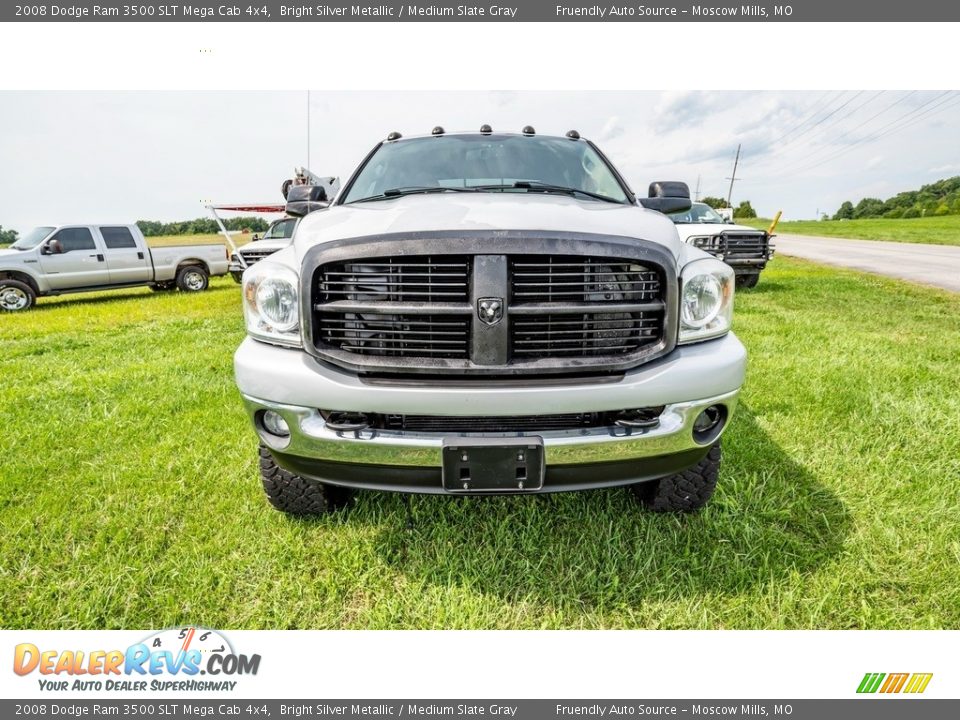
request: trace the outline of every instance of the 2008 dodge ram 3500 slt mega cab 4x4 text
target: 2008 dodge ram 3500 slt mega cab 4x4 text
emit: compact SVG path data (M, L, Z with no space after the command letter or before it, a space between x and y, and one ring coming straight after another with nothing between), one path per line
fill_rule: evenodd
M36 228L5 250L0 250L0 311L23 311L33 306L38 297L149 285L156 290L179 289L186 292L206 290L210 276L226 274L228 263L224 244L190 245L149 248L137 225L77 224Z
M720 461L720 437L732 417L745 372L746 350L731 331L735 273L728 265L681 241L667 213L690 207L689 192L683 183L653 183L649 198L637 199L621 176L595 146L573 130L564 137L494 133L485 125L479 133L449 134L438 128L430 136L405 139L393 133L370 153L327 210L302 218L291 246L252 266L243 276L243 303L249 336L235 353L235 377L260 442L260 466L264 490L275 507L294 514L320 513L341 506L355 489L457 494L519 494L630 485L641 502L656 511L687 511L702 507L714 492Z

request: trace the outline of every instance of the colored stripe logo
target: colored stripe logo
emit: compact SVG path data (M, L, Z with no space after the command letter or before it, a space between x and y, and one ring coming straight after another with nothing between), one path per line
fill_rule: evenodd
M871 694L875 693L888 694L894 694L898 693L913 694L923 693L933 677L933 673L866 673L856 691L859 694Z

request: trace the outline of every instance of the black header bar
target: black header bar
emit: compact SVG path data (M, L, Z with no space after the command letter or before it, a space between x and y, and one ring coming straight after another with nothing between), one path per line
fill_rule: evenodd
M842 0L795 0L791 3L740 4L732 2L601 2L558 0L505 0L486 2L435 0L431 2L402 2L391 0L376 2L327 0L319 2L292 2L288 0L251 0L229 3L132 2L73 0L53 2L27 0L22 3L0 3L0 21L7 22L132 22L458 22L859 22L935 22L960 21L960 3L940 0Z

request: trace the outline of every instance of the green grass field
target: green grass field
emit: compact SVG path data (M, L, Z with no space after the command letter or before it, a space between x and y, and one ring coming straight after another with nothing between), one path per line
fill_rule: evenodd
M256 445L231 379L231 354L243 336L237 285L217 278L206 294L153 293L141 290L43 300L30 314L0 316L2 420L0 482L0 626L7 628L156 628L185 623L230 628L957 628L960 615L960 295L778 257L755 290L739 293L736 329L751 352L749 374L738 415L726 436L720 489L707 511L687 517L659 516L641 512L625 489L519 498L413 497L414 529L407 529L401 496L363 492L348 513L315 520L293 520L271 509L261 493L255 462Z
M778 233L914 243L929 244L960 245L960 216L942 216L936 217L905 219L869 219L842 221L781 221L776 229ZM771 221L767 219L742 220L738 218L737 222L761 229L767 229Z

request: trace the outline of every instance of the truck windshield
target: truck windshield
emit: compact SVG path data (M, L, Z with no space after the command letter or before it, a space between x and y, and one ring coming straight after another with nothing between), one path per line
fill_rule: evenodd
M694 203L688 211L668 215L675 224L726 224L724 218L717 213L713 208L703 203Z
M347 203L378 199L390 199L407 192L452 191L533 193L560 192L585 200L630 203L630 199L610 166L589 143L565 138L492 135L449 135L410 139L382 144L355 177L343 201Z
M288 239L292 237L296 223L296 219L289 219L275 222L270 226L262 237L263 240L272 239Z
M19 250L28 250L34 248L48 236L55 228L53 227L37 227L32 230L13 244L11 248Z

